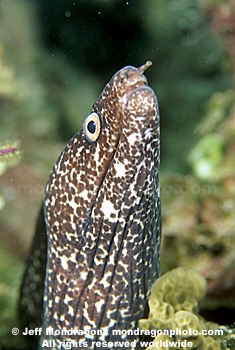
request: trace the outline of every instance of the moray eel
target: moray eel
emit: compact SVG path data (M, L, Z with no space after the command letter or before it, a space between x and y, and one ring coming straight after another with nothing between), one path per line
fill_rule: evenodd
M40 341L42 347L48 345L56 349L66 349L65 342L80 342L78 349L88 349L107 348L107 346L96 346L93 342L115 342L124 340L131 342L138 339L135 335L117 335L117 330L124 331L135 329L139 319L145 316L151 285L159 274L159 252L161 232L161 222L159 178L160 144L158 103L154 92L147 84L147 80L143 73L152 63L147 62L139 68L128 66L117 72L108 83L93 106L92 112L85 118L82 129L68 143L52 169L46 188L44 208L47 236L47 261L44 294L44 333ZM59 333L63 330L86 330L86 334L45 334L45 329L54 329ZM94 330L102 330L102 335L95 334ZM124 348L116 344L115 349Z

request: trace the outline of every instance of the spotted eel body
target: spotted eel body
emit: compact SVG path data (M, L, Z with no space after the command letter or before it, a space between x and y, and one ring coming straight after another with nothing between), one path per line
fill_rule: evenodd
M152 89L147 86L147 80L143 73L150 63L148 62L138 69L131 66L124 67L113 76L94 105L92 111L85 119L82 130L69 141L53 168L46 187L44 210L47 233L47 262L44 295L44 329L51 327L55 330L103 330L103 335L44 335L41 340L41 344L46 340L53 340L54 348L63 350L62 341L88 341L87 349L97 349L91 342L102 341L113 342L123 340L132 341L138 337L131 335L114 335L112 330L128 330L136 328L138 320L144 317L151 285L159 273L159 254L161 226L159 179L158 175L160 150L159 119L157 99Z

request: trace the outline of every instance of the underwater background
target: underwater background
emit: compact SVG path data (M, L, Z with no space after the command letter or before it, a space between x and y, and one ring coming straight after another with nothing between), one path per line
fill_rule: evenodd
M69 139L80 129L83 121L105 85L116 71L126 65L139 66L148 60L154 62L146 75L159 100L161 117L161 189L163 224L161 255L161 266L162 274L177 267L193 268L207 279L207 293L200 305L200 314L210 321L229 326L235 322L235 96L234 88L235 68L235 5L229 0L214 1L206 0L128 0L84 0L78 1L56 0L1 0L0 5L0 150L10 150L0 157L0 349L22 349L17 336L11 335L11 329L17 325L17 303L21 279L34 231L37 215L43 199L45 185L53 164Z

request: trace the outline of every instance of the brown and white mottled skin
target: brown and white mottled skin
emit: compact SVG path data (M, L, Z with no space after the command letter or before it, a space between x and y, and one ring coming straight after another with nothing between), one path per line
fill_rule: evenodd
M96 141L89 141L84 128L73 137L63 151L53 168L47 184L44 210L48 237L47 265L44 295L44 327L51 327L55 330L68 329L102 329L108 334L102 336L44 335L43 340L54 339L58 350L62 341L88 341L89 345L86 349L97 349L89 341L133 341L137 336L121 336L112 335L112 329L135 329L138 320L144 316L151 285L159 273L159 252L161 225L159 180L158 176L160 151L159 118L157 99L152 89L147 86L147 81L142 72L151 64L147 63L138 69L131 66L126 67L117 72L106 86L93 107L93 111L100 124L100 131Z

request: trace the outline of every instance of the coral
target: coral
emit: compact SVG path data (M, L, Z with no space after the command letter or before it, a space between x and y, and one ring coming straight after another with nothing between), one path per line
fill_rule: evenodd
M158 330L157 335L153 342L149 345L147 349L180 349L217 350L228 349L225 344L226 339L230 339L229 332L225 327L221 327L217 324L205 321L199 314L199 303L203 298L206 292L207 284L205 279L199 273L192 269L187 270L179 267L167 273L155 281L152 287L149 302L149 315L148 319L143 319L139 321L139 327L144 330L149 329L153 329ZM201 335L202 331L206 331L207 335Z
M155 282L152 287L152 296L150 299L149 303L151 311L151 317L155 316L155 312L157 312L159 316L159 311L154 308L156 300L158 300L161 298L165 306L170 305L172 306L171 315L180 310L183 310L195 313L199 312L198 311L198 301L202 299L206 291L206 283L205 279L201 276L193 269L186 270L181 267L174 270L166 274ZM162 313L161 318L164 319L168 319L169 315L167 314L163 315ZM162 293L164 290L164 294Z

